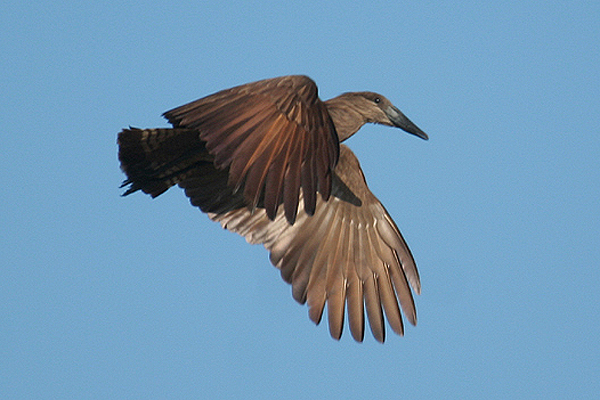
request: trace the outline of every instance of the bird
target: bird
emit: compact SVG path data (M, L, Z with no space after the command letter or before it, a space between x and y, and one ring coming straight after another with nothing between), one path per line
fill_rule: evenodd
M192 204L226 229L242 236L251 244L261 244L269 251L271 263L280 270L283 280L291 285L293 299L308 306L309 317L317 326L321 321L326 307L330 336L339 341L342 335L346 313L350 332L354 340L362 343L367 320L374 339L383 344L386 334L385 319L396 334L404 335L402 312L411 325L416 325L417 317L413 293L421 294L420 277L412 254L392 217L368 187L357 157L344 142L368 122L398 128L425 140L429 137L385 97L373 92L347 92L326 101L320 100L316 83L306 75L288 75L244 84L217 92L166 112L162 114L173 127L148 129L129 127L117 134L118 158L126 179L120 187L127 187L123 197L139 190L155 198L174 185L181 187Z

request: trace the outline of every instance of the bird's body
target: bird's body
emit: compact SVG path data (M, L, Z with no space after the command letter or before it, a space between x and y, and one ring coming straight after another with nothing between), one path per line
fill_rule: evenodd
M283 279L292 285L294 299L309 306L309 317L318 324L326 304L331 335L337 339L341 336L345 312L347 307L350 330L357 342L364 340L365 310L375 339L384 342L385 334L383 310L394 332L402 335L403 329L400 307L413 325L417 321L411 289L420 294L419 276L412 256L396 225L385 209L368 188L356 157L348 147L339 143L353 135L364 123L371 122L395 126L426 139L426 135L384 97L370 92L346 93L323 103L318 97L316 85L306 76L286 76L251 83L219 92L165 113L173 128L151 129L124 129L118 137L120 166L129 178L123 183L131 185L126 194L140 189L155 198L176 183L184 189L191 202L224 227L245 237L249 243L261 243L271 252L271 262L280 269Z

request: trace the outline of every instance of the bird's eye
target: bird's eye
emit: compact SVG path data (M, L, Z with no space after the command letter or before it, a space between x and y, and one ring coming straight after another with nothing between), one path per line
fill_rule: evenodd
M375 97L373 101L377 104L379 104L381 100L379 97Z

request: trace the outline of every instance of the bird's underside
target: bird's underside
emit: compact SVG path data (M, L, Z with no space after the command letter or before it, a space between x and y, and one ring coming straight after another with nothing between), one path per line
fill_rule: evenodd
M345 139L366 122L376 122L398 127L426 138L412 123L383 97L369 92L360 92L361 98L347 107L359 109L358 114L351 110L347 119L362 113L370 116L363 122L343 121L345 95L324 103L318 99L314 81L302 76L290 76L251 83L217 93L166 113L174 128L144 129L129 128L118 133L119 158L129 186L125 195L140 189L154 197L176 184L183 188L192 203L224 227L245 237L249 243L262 243L270 253L270 260L281 272L283 279L292 285L293 296L299 303L308 303L310 319L318 324L326 306L331 336L337 339L341 337L346 310L351 333L355 340L363 341L366 315L373 335L380 343L385 340L384 313L393 332L403 335L402 310L410 323L416 324L416 312L411 290L420 294L420 280L414 260L395 223L383 206L368 188L357 158L347 146L339 144L339 138ZM362 98L371 98L376 111Z

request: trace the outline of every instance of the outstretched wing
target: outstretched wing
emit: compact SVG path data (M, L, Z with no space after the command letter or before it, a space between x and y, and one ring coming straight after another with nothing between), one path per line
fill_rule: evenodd
M369 190L357 159L346 145L340 147L340 158L333 177L332 195L327 202L318 197L316 211L312 217L300 210L294 225L289 225L281 209L271 221L265 210L260 208L252 211L244 207L221 213L209 213L210 218L221 223L223 227L246 237L248 243L262 243L270 252L271 262L280 269L283 279L292 285L294 298L301 303L308 302L310 318L316 323L320 322L324 308L327 303L329 327L332 337L339 339L342 333L345 311L347 306L350 330L355 340L362 341L364 336L365 308L373 335L380 342L385 341L384 311L391 328L398 334L403 334L402 309L410 322L416 325L416 312L411 289L420 294L420 280L414 260L396 225L380 202ZM189 180L180 184L193 199L194 190L201 190L199 185Z
M337 163L339 155L339 143L335 128L324 104L318 97L316 84L307 76L286 76L250 83L219 92L167 112L163 114L174 127L197 130L209 153L214 156L214 162L217 168L224 170L228 168L228 184L236 192L241 190L253 210L258 205L264 206L267 215L271 220L275 218L279 206L282 202L286 218L290 223L294 223L299 203L300 187L304 196L304 207L307 214L311 215L315 212L317 190L326 201L331 193L332 171Z

